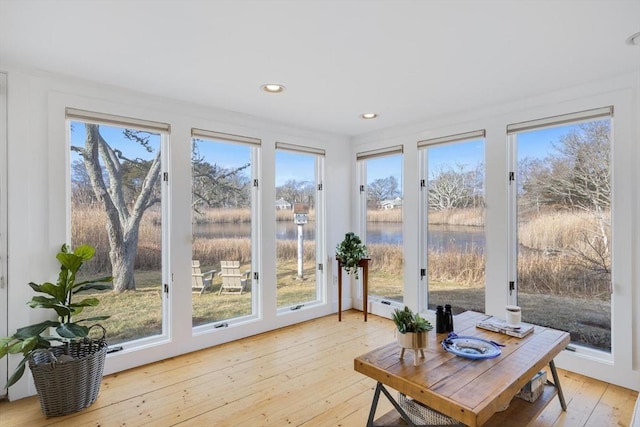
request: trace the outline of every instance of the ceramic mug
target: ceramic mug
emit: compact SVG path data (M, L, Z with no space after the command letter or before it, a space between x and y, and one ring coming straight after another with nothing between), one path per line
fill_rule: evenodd
M506 322L508 326L516 328L520 327L521 319L521 308L518 306L512 305L508 305L505 307L506 311Z

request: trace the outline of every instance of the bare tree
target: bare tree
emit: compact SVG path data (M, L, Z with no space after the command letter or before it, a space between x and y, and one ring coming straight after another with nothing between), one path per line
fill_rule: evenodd
M97 201L87 172L83 162L79 160L74 160L71 165L71 188L72 200L74 204L91 205Z
M477 192L476 190L477 182L474 171L466 171L463 165L458 164L454 167L450 166L447 168L443 167L431 172L431 176L428 187L429 195L429 208L435 210L444 210L458 208L465 208L473 205Z
M250 178L241 172L250 167L249 162L236 168L223 168L216 164L212 164L206 161L200 154L198 148L198 140L196 140L192 149L192 189L193 195L192 207L198 213L203 206L220 208L229 207L241 207L248 206L250 197Z
M611 266L610 237L611 178L610 159L610 122L606 120L585 123L578 126L576 130L562 137L556 149L561 154L556 159L554 164L556 172L548 184L549 192L558 196L570 207L587 212L593 217L593 222L584 228L582 243L573 246L572 250L580 265L598 275L609 275ZM562 168L558 163L563 164Z
M381 201L394 199L400 196L399 186L397 178L394 176L388 176L390 177L376 179L367 185L367 193L368 201L376 205Z
M85 169L98 202L102 204L107 216L107 231L110 248L109 254L112 270L114 290L118 292L129 290L135 290L134 263L138 245L139 228L144 212L160 200L156 185L159 181L161 169L160 149L151 161L144 161L140 159L128 159L119 151L112 148L100 134L99 125L85 123L86 135L84 147L71 146L72 150L78 152L82 158ZM149 143L149 134L145 132L126 130L124 136L139 143L152 153ZM134 168L140 178L135 185L135 191L139 191L136 196L132 193L126 196L127 185L125 177L126 173L133 173Z
M559 142L553 145L555 152L541 161L522 160L520 166L520 207L553 207L574 212L586 212L589 218L585 223L580 239L570 249L574 264L597 275L610 275L611 254L610 246L611 171L610 166L610 123L607 119L579 124L572 131L560 137Z
M283 185L276 187L276 198L281 198L291 203L305 203L309 205L309 207L313 207L314 203L313 202L315 194L315 187L313 182L307 181L298 181L293 179L287 180Z
M551 174L544 188L552 199L567 206L587 211L602 211L610 208L611 183L610 166L610 126L608 121L595 121L579 125L576 130L560 138L560 142L554 146L558 154L547 159Z

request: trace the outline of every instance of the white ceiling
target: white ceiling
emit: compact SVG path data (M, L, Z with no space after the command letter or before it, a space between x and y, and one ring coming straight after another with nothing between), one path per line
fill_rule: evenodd
M633 72L640 73L640 46L628 46L624 40L640 30L640 0L549 0L457 1L453 0L395 1L356 0L350 1L203 1L120 1L0 0L0 71L3 63L63 74L189 102L245 113L292 125L347 135L357 135L388 127L523 98L590 81ZM260 92L259 85L269 82L285 84L287 91L277 95ZM359 114L371 111L379 113L378 120L361 120Z

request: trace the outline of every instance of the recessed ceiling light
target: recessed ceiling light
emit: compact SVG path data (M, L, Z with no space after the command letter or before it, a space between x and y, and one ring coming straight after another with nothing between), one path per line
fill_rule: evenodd
M632 35L626 40L626 44L631 45L640 45L640 32L639 32Z
M285 90L285 86L279 84L275 84L271 83L273 84L265 84L261 86L261 89L266 92L271 93L280 93L284 91Z
M375 113L362 113L360 117L364 119L373 119L377 117L378 115Z

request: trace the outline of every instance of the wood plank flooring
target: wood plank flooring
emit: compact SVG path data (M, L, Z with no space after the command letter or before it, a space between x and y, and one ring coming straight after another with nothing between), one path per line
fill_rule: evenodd
M90 407L76 414L48 419L41 414L37 397L32 397L13 402L0 401L0 427L74 426L326 426L365 426L375 385L374 381L354 371L353 359L359 355L394 340L393 325L390 320L370 315L366 324L360 311L346 311L340 324L336 315L322 318L111 375L104 378L98 400ZM564 371L559 372L568 406L567 412L563 413L556 398L532 426L625 426L629 424L637 392ZM391 409L391 405L382 397L378 409L378 416Z

